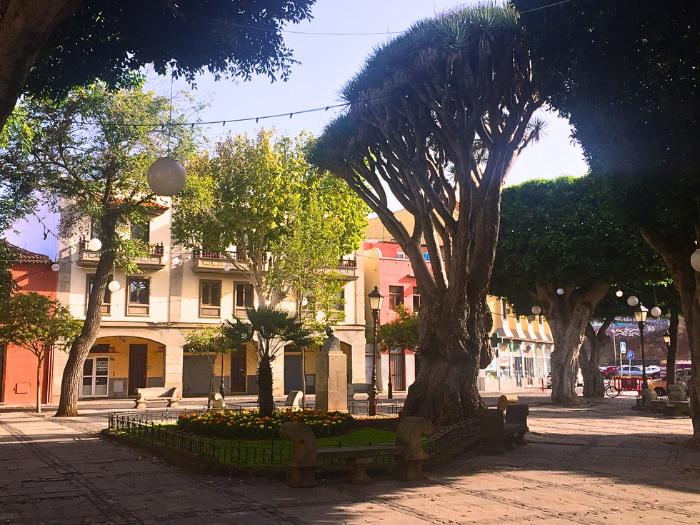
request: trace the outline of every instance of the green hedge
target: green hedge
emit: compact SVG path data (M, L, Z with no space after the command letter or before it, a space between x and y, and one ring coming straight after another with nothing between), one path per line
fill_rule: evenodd
M261 417L257 411L218 411L186 413L179 416L176 426L183 431L203 436L226 438L249 439L273 439L278 437L280 428L283 423L291 421L297 421L306 424L317 437L327 437L340 435L347 432L354 421L350 414L338 412L324 412L311 410L301 411L282 411L276 412L270 417Z

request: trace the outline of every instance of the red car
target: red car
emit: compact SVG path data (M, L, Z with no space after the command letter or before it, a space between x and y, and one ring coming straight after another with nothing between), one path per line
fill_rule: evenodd
M618 367L613 365L612 365L605 367L601 372L604 378L609 379L616 375L618 375Z

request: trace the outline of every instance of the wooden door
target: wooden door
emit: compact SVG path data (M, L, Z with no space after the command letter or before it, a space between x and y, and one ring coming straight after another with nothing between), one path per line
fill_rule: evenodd
M137 388L143 388L147 386L146 376L147 364L147 345L143 344L131 344L129 347L129 364L128 387L128 395L137 395Z
M242 393L246 392L246 377L247 373L246 366L246 349L235 350L231 354L231 392Z

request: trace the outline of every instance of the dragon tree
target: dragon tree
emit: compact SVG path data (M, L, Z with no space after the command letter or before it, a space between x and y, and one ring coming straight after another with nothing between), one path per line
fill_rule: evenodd
M482 404L477 388L478 370L493 359L488 339L492 321L486 301L498 234L500 195L506 175L522 150L539 137L540 125L531 119L544 100L533 84L533 70L516 11L510 7L489 5L456 10L416 23L412 28L377 50L368 59L364 67L342 90L342 97L349 103L348 110L326 127L313 152L314 161L346 181L379 217L410 259L421 292L420 343L421 368L414 384L410 387L404 408L405 414L429 417L437 424L449 424L474 414ZM389 191L414 219L403 224L390 211ZM422 245L429 251L430 264L423 258Z

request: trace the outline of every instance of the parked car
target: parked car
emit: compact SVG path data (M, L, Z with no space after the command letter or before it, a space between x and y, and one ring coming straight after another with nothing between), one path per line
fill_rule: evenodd
M609 379L614 376L618 374L618 366L612 365L608 365L610 366L601 367L601 372L603 376L605 379Z
M661 377L661 367L656 365L648 365L646 368L646 375L654 379L657 379Z
M621 367L617 367L618 371L617 375L626 376L643 376L642 370L642 366L638 365L622 365Z

